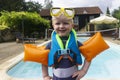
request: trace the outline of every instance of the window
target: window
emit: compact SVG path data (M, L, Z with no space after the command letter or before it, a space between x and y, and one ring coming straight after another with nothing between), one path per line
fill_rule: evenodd
M90 16L90 18L89 16L90 20L94 18L94 16Z
M74 24L77 25L79 24L79 19L76 15L74 18Z

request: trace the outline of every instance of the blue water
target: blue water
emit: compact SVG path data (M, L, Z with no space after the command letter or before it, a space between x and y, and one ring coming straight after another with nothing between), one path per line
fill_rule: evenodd
M106 50L94 58L89 69L87 75L86 73L85 77L90 78L109 78L107 77L112 78L120 78L119 74L120 76L120 45L114 44L110 42L108 42L108 44L110 47L110 48ZM33 62L26 62L20 61L18 64L13 67L8 71L8 75L13 76L11 77L26 78L37 78L42 77L42 73L41 64ZM86 40L86 38L80 38L79 40L82 42ZM50 67L49 70L50 75L52 75L52 70Z

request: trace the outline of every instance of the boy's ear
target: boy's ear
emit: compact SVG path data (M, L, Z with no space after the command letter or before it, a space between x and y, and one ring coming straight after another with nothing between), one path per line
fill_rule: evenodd
M53 28L54 26L52 21L52 24L51 24Z
M52 24L53 29L54 27L54 25Z

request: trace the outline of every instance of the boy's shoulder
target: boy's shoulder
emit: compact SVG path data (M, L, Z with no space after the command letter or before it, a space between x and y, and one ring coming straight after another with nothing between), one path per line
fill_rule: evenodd
M79 47L83 45L80 41L77 40L78 46Z
M46 45L46 49L51 49L51 41Z

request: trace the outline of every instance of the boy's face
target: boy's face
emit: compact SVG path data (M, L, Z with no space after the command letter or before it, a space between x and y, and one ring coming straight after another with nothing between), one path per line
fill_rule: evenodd
M59 18L55 18L52 23L54 29L58 35L62 37L63 36L68 36L70 32L73 27L73 23L71 19L69 19L62 17L57 17Z

